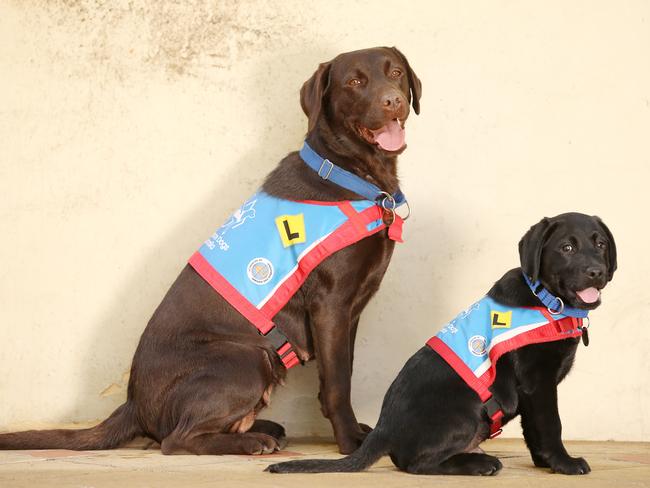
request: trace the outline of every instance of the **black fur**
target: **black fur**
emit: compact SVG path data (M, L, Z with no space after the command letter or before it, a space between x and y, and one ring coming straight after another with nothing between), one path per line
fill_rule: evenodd
M358 471L365 469L387 453L399 469L415 474L495 475L503 466L496 457L474 451L489 434L489 419L478 396L435 351L425 345L409 359L389 389L384 399L378 424L359 449L349 456L338 460L300 460L270 465L267 470L276 473ZM542 220L528 231L519 244L522 268L511 269L493 285L488 295L503 304L513 306L539 306L539 302L526 285L522 276L522 269L533 278L539 276L543 284L570 305L582 308L595 308L601 302L589 305L581 302L575 291L590 287L602 289L611 278L616 267L616 248L612 235L599 218L575 213L570 213ZM567 474L587 474L591 468L583 458L569 456L561 440L561 425L557 404L557 386L571 369L579 340L571 339L527 346L505 354L497 363L497 379L490 389L504 411L504 424L520 414L524 437L535 466L549 468L555 472Z

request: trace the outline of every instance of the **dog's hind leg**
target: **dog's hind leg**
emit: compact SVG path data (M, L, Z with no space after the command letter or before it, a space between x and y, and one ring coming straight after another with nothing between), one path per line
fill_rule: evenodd
M454 475L494 475L501 470L502 465L498 458L486 454L476 453L461 453L452 456L441 463L434 457L422 455L415 460L407 467L406 471L413 474L431 474Z
M255 421L255 411L250 411L233 422L224 430L224 418L215 418L187 427L187 422L181 422L161 443L162 454L173 454L184 453L216 455L225 454L266 454L280 450L282 441L269 433L251 430L257 425L258 429L279 434L273 427L283 427L268 421Z
M255 432L247 432L245 433L205 433L181 439L172 434L163 440L161 447L163 454L172 454L189 453L201 455L243 454L254 455L271 453L280 449L277 439L269 435Z
M185 452L196 454L266 454L280 449L280 440L272 435L283 434L282 426L266 421L256 421L256 416L269 402L269 398L274 385L266 353L259 350L232 345L229 349L219 350L211 356L212 363L205 363L203 368L195 368L168 397L166 407L168 414L167 424L174 426L163 437L161 448L163 454L173 454ZM247 368L243 369L237 361L242 357L247 357Z

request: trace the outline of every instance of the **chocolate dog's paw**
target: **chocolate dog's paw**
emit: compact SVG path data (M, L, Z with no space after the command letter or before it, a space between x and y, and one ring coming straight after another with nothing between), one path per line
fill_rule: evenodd
M342 454L350 454L356 450L363 442L367 436L372 430L370 427L364 424L358 424L358 427L348 434L345 438L341 439L336 439L339 447L339 452Z
M552 471L556 473L570 475L580 475L589 473L591 469L589 465L585 459L580 457L575 458L568 456L559 459L555 459L549 463Z
M269 454L281 449L278 440L269 435L260 433L248 433L245 445L246 454L255 455Z
M360 426L361 430L367 434L369 434L371 431L372 433L373 428L363 423L359 423L359 428Z

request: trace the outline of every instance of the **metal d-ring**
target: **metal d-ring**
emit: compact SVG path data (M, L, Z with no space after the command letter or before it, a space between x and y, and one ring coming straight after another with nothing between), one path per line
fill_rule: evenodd
M583 329L588 329L590 325L590 320L588 316L582 319L582 324L580 328ZM586 326L585 323L585 319L586 321Z
M396 202L393 196L387 192L381 190L377 199L381 207L385 210L394 211L396 207ZM386 204L387 200L392 206L387 206ZM383 194L383 198L379 198L382 196Z
M405 217L401 217L403 221L405 221L410 217L411 213L410 205L406 199L404 202L406 204L408 212L406 216Z
M553 310L549 307L547 307L548 312L553 315L557 315L562 313L564 309L565 306L564 303L561 298L557 297L555 297L557 301L558 301L560 305L559 309L555 310Z

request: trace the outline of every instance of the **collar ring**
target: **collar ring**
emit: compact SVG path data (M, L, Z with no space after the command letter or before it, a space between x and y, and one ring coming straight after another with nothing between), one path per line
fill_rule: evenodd
M559 302L559 308L555 310L551 309L550 305L547 308L548 312L553 315L558 315L562 313L564 311L565 305L561 298L557 297L554 298Z
M383 209L390 211L394 213L396 206L396 202L394 197L390 193L381 190L377 198L378 202Z

